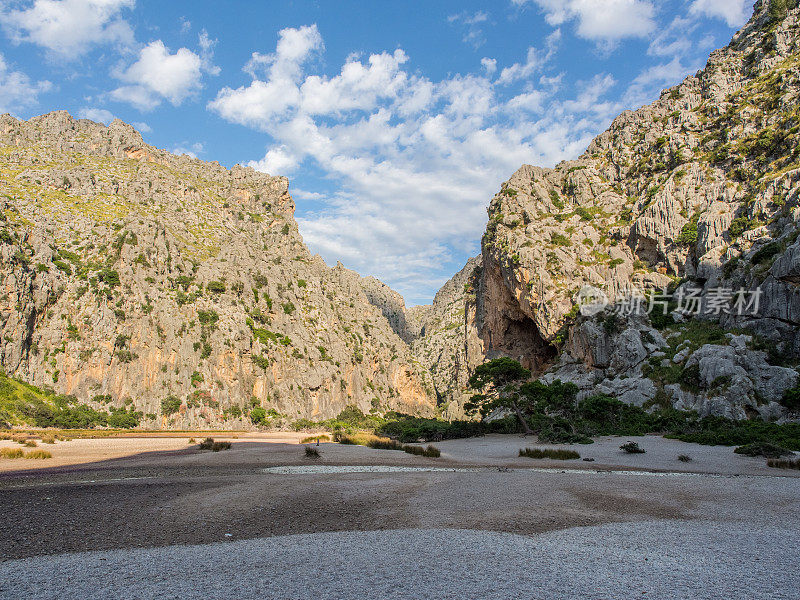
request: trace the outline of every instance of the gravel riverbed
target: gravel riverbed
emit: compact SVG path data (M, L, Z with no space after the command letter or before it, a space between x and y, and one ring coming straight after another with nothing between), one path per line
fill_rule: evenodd
M671 521L645 521L574 528L528 536L485 531L450 529L410 529L360 532L348 531L283 536L200 545L88 552L8 561L0 565L0 598L121 598L267 598L284 599L331 598L542 599L650 598L743 600L796 598L800 583L799 531L734 523Z

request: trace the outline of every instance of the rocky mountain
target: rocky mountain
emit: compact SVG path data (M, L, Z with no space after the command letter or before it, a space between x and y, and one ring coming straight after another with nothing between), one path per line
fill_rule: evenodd
M800 202L800 12L796 0L762 0L755 4L753 17L725 48L714 52L703 70L664 92L652 105L623 113L577 158L550 169L523 165L491 200L481 259L472 286L475 296L465 296L463 329L456 340L414 342L417 356L432 356L430 345L451 348L431 359L430 370L450 373L450 383L437 382L437 390L462 384L462 373L452 366L454 348L473 348L467 363L502 354L516 358L547 380L558 378L578 383L583 396L601 391L639 405L664 405L741 418L759 414L772 419L787 415L780 402L785 390L797 383L796 361L800 353L800 242L797 237ZM578 313L582 289L606 295L611 305L593 316ZM645 310L655 307L657 315L627 315L639 295ZM439 307L429 319L444 319L449 309Z
M107 127L58 111L24 122L7 115L0 117L0 329L0 364L6 373L27 382L98 405L132 405L145 414L145 426L243 426L253 405L283 420L331 417L351 403L365 411L394 409L431 415L436 407L430 378L412 357L401 323L389 323L374 291L377 285L340 266L328 268L319 256L311 255L299 235L287 180L237 166L232 169L149 147L134 129L118 120Z
M58 112L26 121L0 116L0 295L0 367L20 380L100 406L132 407L145 413L144 426L231 426L332 416L351 403L367 412L391 410L462 417L470 372L485 359L511 355L544 379L576 382L582 397L601 392L641 406L674 407L733 417L793 418L782 402L785 391L798 385L800 349L800 11L795 0L760 0L751 19L726 48L713 52L706 67L640 110L623 112L579 157L550 169L523 165L492 198L480 256L473 259L440 290L431 305L407 308L401 296L380 281L324 262L309 252L297 230L287 180L237 166L232 169L148 147L136 131L118 120L107 127ZM588 297L607 299L607 304L580 308ZM15 399L28 388L16 386Z

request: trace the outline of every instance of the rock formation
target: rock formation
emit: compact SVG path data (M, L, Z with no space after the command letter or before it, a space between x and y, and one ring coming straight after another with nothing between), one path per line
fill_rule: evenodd
M432 415L436 406L428 374L417 366L404 340L402 323L390 323L363 278L341 266L330 269L319 256L311 255L299 235L287 180L237 166L230 170L185 156L176 156L145 144L134 129L118 120L106 127L59 111L23 122L6 115L0 117L0 200L3 224L0 233L0 364L10 376L84 400L127 402L147 414L145 426L243 426L238 416L255 403L290 420L333 416L350 403L365 411L394 409ZM179 413L162 416L161 401L174 396L182 402Z
M713 52L705 69L666 91L653 104L620 114L577 160L562 162L553 169L523 165L491 200L479 271L473 286L477 297L465 300L466 326L461 339L446 342L453 348L472 347L489 357L499 354L514 357L546 379L560 378L578 383L583 394L603 392L637 404L660 404L741 418L758 414L774 419L786 413L778 403L785 389L796 384L798 373L780 364L800 355L800 244L797 225L800 211L800 10L793 0L757 1L753 16L726 48ZM665 287L672 293L667 321L654 330L646 316L632 320L623 315L636 289L647 295L644 306L657 296L666 302ZM583 286L600 289L623 317L617 320L612 307L590 318L576 311ZM437 382L438 391L464 382L449 351L425 366L453 374L449 383ZM675 314L676 301L694 294L702 300L700 315ZM698 320L729 330L746 330L747 334L720 335L706 344ZM731 292L741 290L748 303L759 296L760 304L739 312ZM414 342L417 355L433 340Z

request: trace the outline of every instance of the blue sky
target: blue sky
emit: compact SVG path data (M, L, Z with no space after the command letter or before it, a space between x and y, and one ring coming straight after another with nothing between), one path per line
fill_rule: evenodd
M549 166L580 154L593 136L605 129L620 111L653 101L660 91L702 67L711 49L724 46L751 14L753 0L538 0L366 2L346 1L224 2L144 0L0 0L0 110L24 118L58 109L106 123L116 116L138 127L149 144L231 166L238 162L289 179L303 239L331 265L338 260L363 274L377 276L402 293L409 305L429 301L437 288L478 251L488 202L501 183L523 163Z

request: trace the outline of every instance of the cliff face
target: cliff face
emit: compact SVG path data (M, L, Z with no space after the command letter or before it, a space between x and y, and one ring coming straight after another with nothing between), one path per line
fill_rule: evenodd
M773 419L785 413L778 403L785 389L797 381L797 372L776 363L800 355L800 244L796 222L800 216L800 46L800 12L796 2L757 2L753 17L726 48L713 52L705 69L665 92L651 105L621 114L578 160L563 162L552 169L523 165L491 201L474 304L477 313L458 345L471 336L479 336L485 356L500 354L514 357L544 377L568 379L580 384L584 395L602 390L639 404L659 404L698 409L701 413L743 417L758 413ZM690 321L678 314L659 332L644 319L617 318L608 310L595 318L575 317L580 289L587 284L603 290L612 304L630 297L632 290L659 290L670 285L678 297L696 287L703 302L702 313ZM748 301L761 289L758 310L706 311L720 290L745 290ZM725 330L744 329L751 335L703 339L694 328L698 319L714 322ZM681 372L693 373L692 384L679 385ZM762 349L772 349L767 363Z
M390 408L430 415L436 407L428 377L415 363L396 323L389 323L356 274L339 266L332 269L305 247L297 229L287 180L239 167L227 170L218 164L173 155L144 144L138 133L118 120L107 127L58 112L22 122L7 115L0 117L0 201L3 221L0 236L0 364L9 375L85 400L109 394L119 404L130 398L138 409L151 415L144 425L182 426L221 425L225 409L249 406L254 399L291 419L330 417L351 403L365 410ZM176 394L183 402L179 415L161 417L160 400Z

